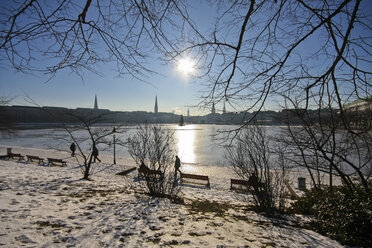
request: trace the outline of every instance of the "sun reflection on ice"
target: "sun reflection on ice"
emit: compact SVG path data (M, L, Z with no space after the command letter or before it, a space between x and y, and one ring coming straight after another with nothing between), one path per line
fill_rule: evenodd
M176 129L176 137L177 141L178 155L180 158L182 163L196 163L196 158L194 150L195 140L195 131L193 125L186 125L188 126L179 127L179 125Z

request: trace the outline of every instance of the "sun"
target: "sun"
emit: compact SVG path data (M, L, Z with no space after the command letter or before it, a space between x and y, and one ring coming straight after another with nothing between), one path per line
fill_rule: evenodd
M185 76L192 75L195 70L195 65L194 61L193 61L189 58L183 58L178 61L177 70Z

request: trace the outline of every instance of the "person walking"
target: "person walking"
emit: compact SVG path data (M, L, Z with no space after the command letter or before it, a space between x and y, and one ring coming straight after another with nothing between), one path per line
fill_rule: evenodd
M73 157L75 156L76 146L74 142L72 142L70 146L71 154L72 158Z
M98 150L95 145L93 145L93 149L92 153L94 161L93 159L93 163L97 162L96 161L97 159L100 163L101 161L98 157L99 153Z
M176 154L175 167L174 181L174 185L178 184L177 183L177 172L181 173L180 174L182 173L180 169L181 163L181 162L178 156Z

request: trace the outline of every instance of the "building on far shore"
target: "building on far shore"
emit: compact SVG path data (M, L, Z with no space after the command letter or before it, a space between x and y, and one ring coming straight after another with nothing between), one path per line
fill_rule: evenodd
M371 111L372 109L372 96L368 96L368 97L358 99L344 106L344 111L356 112Z
M344 105L344 112L350 125L355 128L364 128L370 130L372 129L372 96L368 96L368 97L358 99L348 104Z

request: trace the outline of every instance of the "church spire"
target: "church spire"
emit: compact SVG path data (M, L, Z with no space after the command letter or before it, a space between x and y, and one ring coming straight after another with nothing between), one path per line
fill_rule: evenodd
M95 94L94 108L95 109L96 109L97 111L98 107L97 94L96 96Z
M158 107L157 96L156 94L155 102L154 113L158 113Z
M215 106L214 102L213 101L212 106L211 113L214 114L216 113Z

